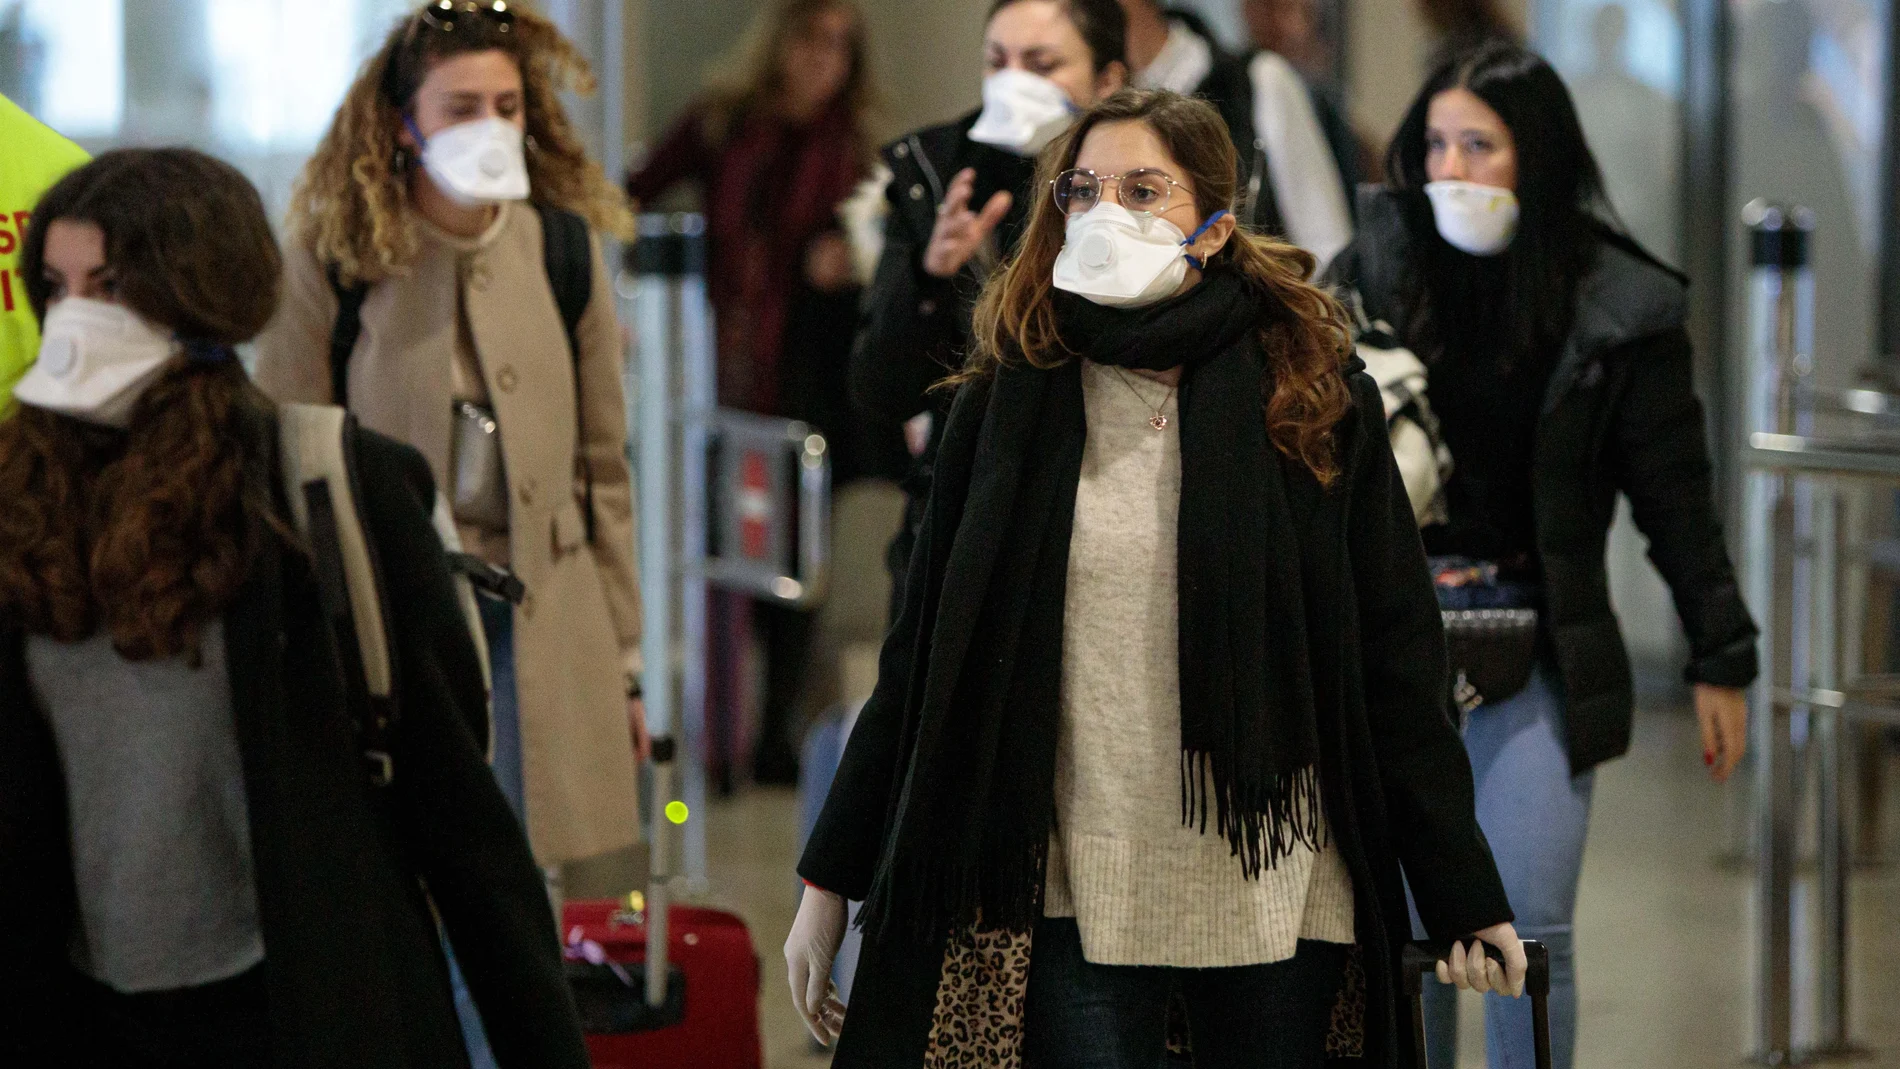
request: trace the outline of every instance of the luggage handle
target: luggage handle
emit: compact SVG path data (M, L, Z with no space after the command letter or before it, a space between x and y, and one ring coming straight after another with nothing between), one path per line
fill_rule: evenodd
M1436 963L1449 959L1452 943L1448 941L1409 942L1401 951L1401 967L1406 994L1411 1003L1414 1041L1419 1069L1427 1069L1422 999L1424 976L1435 971ZM1532 1000L1535 1061L1537 1069L1552 1069L1552 1059L1548 1009L1550 985L1548 948L1538 940L1522 940L1527 960L1525 992ZM1502 953L1495 946L1479 941L1488 959L1503 963Z

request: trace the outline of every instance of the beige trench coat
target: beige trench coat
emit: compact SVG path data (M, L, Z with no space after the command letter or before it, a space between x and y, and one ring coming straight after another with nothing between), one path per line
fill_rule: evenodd
M447 486L451 446L452 370L458 326L458 284L481 369L501 429L509 497L511 564L529 592L515 614L516 669L529 837L538 861L551 865L623 848L637 840L635 772L625 699L625 671L637 661L642 628L623 405L621 335L597 238L592 245L592 296L577 330L582 385L578 432L572 358L544 266L541 223L537 213L522 205L507 207L498 229L458 282L457 251L424 230L422 253L405 273L373 286L362 305L362 332L350 362L348 406L364 426L416 447L428 461L439 486ZM258 344L257 382L279 402L330 402L329 340L338 305L324 270L308 250L287 249L282 306ZM597 538L586 544L577 447L592 473Z

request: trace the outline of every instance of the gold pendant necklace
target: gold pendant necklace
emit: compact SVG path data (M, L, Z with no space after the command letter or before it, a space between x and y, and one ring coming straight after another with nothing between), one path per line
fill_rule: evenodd
M1158 407L1150 403L1132 384L1119 366L1111 368L1121 381L1144 405L1152 410L1152 414L1148 421L1149 425L1157 432L1165 430L1168 426L1170 421L1163 411L1177 388L1171 386Z

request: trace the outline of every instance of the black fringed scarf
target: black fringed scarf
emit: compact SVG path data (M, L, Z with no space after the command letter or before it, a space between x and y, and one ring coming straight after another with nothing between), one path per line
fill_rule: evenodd
M908 680L881 679L877 700L903 702L910 757L864 922L880 932L896 920L919 937L973 924L1024 932L1038 919L1052 815L1068 553L1086 430L1079 361L1049 369L1012 365L957 398L940 448L929 515L913 557L909 598L891 639L912 643ZM1151 371L1186 365L1179 396L1182 472L1178 542L1183 822L1205 832L1210 818L1251 879L1301 844L1318 846L1320 822L1315 715L1305 636L1300 563L1287 494L1286 461L1269 442L1263 412L1261 326L1287 311L1236 273L1217 269L1183 295L1140 309L1105 308L1066 293L1055 294L1061 335L1069 348L1097 363Z

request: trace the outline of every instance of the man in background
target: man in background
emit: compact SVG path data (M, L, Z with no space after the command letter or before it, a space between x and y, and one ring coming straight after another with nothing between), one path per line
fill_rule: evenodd
M1339 91L1334 62L1334 45L1315 0L1243 0L1242 11L1252 46L1260 53L1269 53L1283 58L1304 79L1317 118L1347 192L1348 208L1356 213L1355 192L1359 183L1382 172L1382 165L1373 149L1351 124Z
M0 95L0 417L12 410L12 388L36 357L39 344L38 326L18 272L19 257L32 210L46 190L89 157L83 150L36 120L6 97Z
M1121 0L1127 19L1127 52L1133 85L1204 97L1220 111L1228 126L1242 164L1243 188L1252 191L1241 222L1281 236L1312 253L1322 269L1352 238L1348 195L1304 82L1284 57L1264 52L1248 57L1229 55L1219 48L1205 25L1189 12L1164 8L1160 0Z

